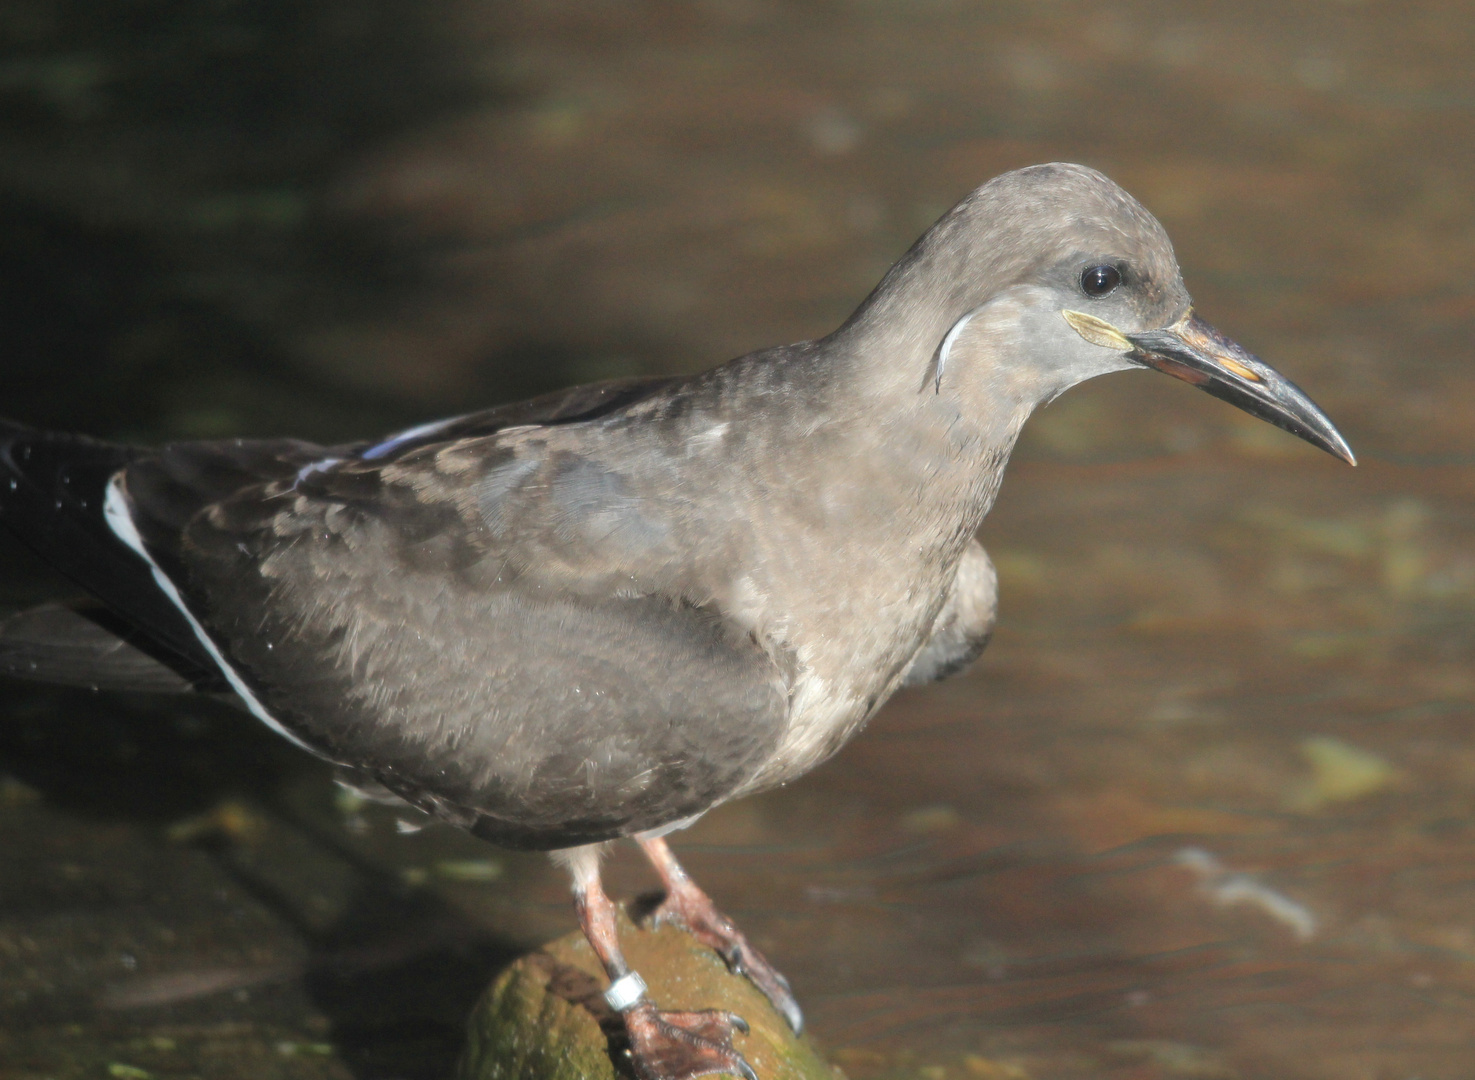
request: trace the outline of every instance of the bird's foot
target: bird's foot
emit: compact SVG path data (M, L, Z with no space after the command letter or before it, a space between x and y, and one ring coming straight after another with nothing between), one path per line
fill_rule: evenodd
M731 920L718 910L702 890L692 887L688 889L670 891L650 916L654 925L670 923L684 929L699 941L717 951L733 973L743 975L761 990L795 1033L803 1031L803 1015L787 980L747 939Z
M748 1025L736 1014L720 1010L677 1012L660 1012L648 1000L627 1009L623 1018L630 1045L631 1062L638 1080L690 1080L712 1074L725 1074L744 1080L758 1080L756 1072L732 1046L733 1032L747 1033Z

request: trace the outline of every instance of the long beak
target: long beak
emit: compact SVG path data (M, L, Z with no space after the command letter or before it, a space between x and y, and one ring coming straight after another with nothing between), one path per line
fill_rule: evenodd
M1271 367L1190 312L1173 325L1155 330L1123 335L1133 346L1133 359L1185 381L1352 464L1357 464L1351 448L1326 415L1297 387Z

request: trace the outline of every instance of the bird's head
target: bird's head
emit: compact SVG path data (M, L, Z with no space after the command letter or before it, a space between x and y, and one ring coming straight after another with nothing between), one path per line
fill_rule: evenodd
M1170 241L1161 224L1128 193L1100 173L1079 165L1051 164L1009 172L979 188L924 236L871 298L880 302L887 293L916 295L917 287L932 282L934 310L942 312L927 388L939 393L950 379L974 380L975 393L1014 393L1034 404L1094 375L1145 366L1183 380L1354 465L1352 449L1323 412L1287 378L1196 316Z

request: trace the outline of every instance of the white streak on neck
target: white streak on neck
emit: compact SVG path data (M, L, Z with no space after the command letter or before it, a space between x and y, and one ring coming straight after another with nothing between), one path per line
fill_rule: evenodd
M955 342L970 321L983 308L980 306L969 311L955 322L943 339L939 347L935 369L935 378L934 385L935 393L940 393L940 386L944 370Z
M104 506L104 515L110 529L119 539L148 563L156 583L183 615L199 640L251 713L279 734L301 748L325 760L332 760L321 751L310 745L272 716L255 696L244 680L233 668L198 620L186 605L174 583L166 576L147 551L132 517L123 483L123 475L120 471L109 480Z

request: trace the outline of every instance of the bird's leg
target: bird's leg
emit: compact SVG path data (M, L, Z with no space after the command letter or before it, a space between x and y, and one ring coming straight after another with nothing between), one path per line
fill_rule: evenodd
M746 938L729 917L717 909L710 898L686 873L676 860L664 838L644 835L636 839L662 880L667 894L652 916L657 924L667 921L684 928L698 940L718 951L733 972L743 974L763 992L796 1033L802 1030L803 1016L788 982Z
M710 1074L727 1074L747 1080L759 1080L751 1067L732 1046L733 1031L747 1033L747 1024L734 1013L718 1010L679 1012L659 1011L647 996L643 979L627 964L619 945L615 906L603 889L598 868L601 845L591 845L556 853L557 860L571 872L575 905L582 930L612 981L604 996L607 1004L621 1015L629 1042L632 1065L638 1080L690 1080Z

